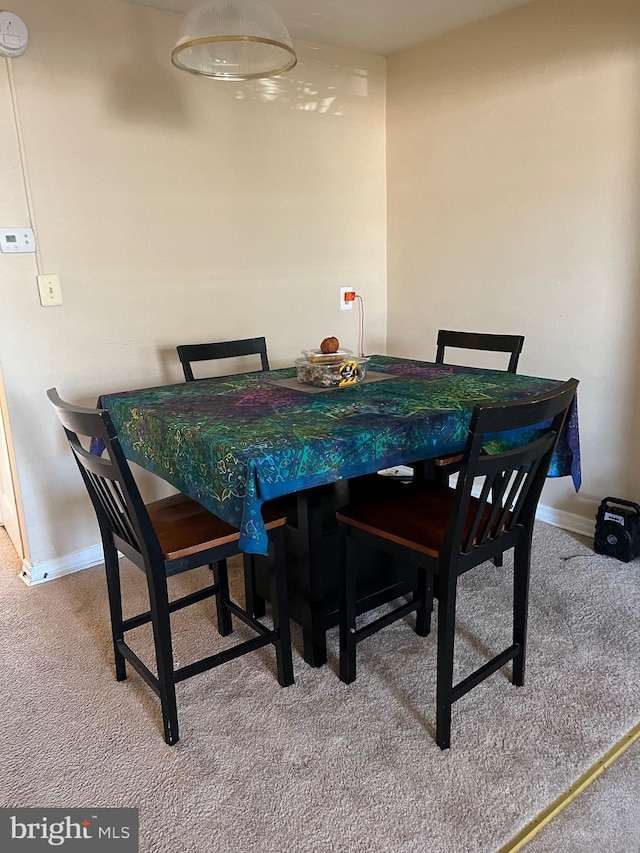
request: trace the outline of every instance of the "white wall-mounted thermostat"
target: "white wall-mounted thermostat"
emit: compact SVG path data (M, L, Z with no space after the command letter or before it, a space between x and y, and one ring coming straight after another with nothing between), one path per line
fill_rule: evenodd
M22 19L13 13L4 11L0 11L0 56L18 56L26 51L28 39L28 33L27 28Z
M0 251L3 253L35 252L35 237L32 228L0 228Z

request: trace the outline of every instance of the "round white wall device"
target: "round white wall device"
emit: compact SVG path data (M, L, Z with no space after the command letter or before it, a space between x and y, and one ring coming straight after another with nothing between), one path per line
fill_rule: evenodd
M10 12L0 11L0 56L18 56L26 51L28 39L28 32L26 26L20 17Z

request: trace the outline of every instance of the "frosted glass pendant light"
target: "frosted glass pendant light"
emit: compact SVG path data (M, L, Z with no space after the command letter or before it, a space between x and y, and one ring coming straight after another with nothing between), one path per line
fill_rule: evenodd
M234 81L273 76L287 71L295 66L297 59L289 33L279 16L270 8L258 0L205 0L185 15L171 59L176 67L201 76Z

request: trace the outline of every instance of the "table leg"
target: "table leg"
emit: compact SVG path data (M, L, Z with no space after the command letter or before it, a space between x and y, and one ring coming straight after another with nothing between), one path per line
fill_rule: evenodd
M301 587L302 597L300 614L303 631L303 657L310 666L320 666L327 662L326 643L326 627L323 620L324 604L324 574L322 562L323 512L322 489L313 489L299 492L297 496L298 539L297 556L299 571L298 578Z
M265 615L265 600L257 591L257 582L256 573L257 571L255 555L245 553L243 556L245 592L245 610L255 617L260 618Z
M370 494L376 485L376 475L342 481L285 496L282 500L282 511L286 516L285 539L290 617L302 628L304 661L317 668L327 662L326 631L338 624L339 612L338 590L339 586L337 525L335 510L359 494ZM406 566L374 552L363 555L359 575L358 612L364 612L380 604L411 592L417 588L417 578L414 566ZM257 607L269 598L265 557L254 555L248 563L253 589L253 608Z

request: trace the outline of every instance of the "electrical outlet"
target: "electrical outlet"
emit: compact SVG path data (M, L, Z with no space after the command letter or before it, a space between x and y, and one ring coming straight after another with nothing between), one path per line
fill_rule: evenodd
M355 296L355 290L350 287L341 287L340 290L340 306L341 310L352 310L354 302Z
M43 307L48 307L62 304L62 297L60 281L58 275L38 275L37 279L40 296L40 302Z

